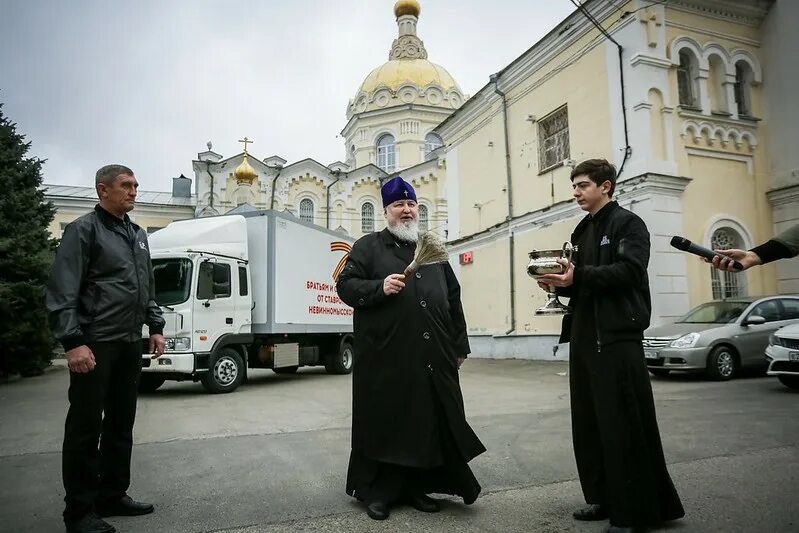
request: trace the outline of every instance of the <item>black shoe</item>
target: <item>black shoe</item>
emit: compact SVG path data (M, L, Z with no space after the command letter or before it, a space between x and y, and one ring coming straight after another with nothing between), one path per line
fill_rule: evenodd
M638 527L625 527L615 526L611 524L605 531L605 533L645 533L646 529Z
M66 531L69 533L115 533L116 529L111 525L100 518L92 512L90 512L81 519L75 522L66 523Z
M600 504L590 504L583 508L573 512L573 516L576 520L585 521L596 521L608 519L608 515L605 509Z
M389 508L387 504L383 502L372 502L367 505L367 512L368 516L374 520L384 520L388 518L390 513Z
M441 510L438 502L426 495L410 495L407 503L417 510L428 513L435 513Z
M114 503L98 504L96 506L97 514L102 517L117 516L136 516L148 514L153 512L154 508L152 504L144 503L135 501L126 495Z

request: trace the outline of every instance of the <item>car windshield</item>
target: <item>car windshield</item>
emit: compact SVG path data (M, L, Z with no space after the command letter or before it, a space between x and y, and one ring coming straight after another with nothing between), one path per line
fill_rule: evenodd
M678 321L680 323L704 323L725 324L733 322L737 319L750 304L752 302L740 301L717 301L703 304L695 308Z
M169 259L155 259L152 261L155 284L155 299L158 304L164 306L169 306L185 302L188 298L190 293L192 273L192 264L190 260L183 258L171 258Z

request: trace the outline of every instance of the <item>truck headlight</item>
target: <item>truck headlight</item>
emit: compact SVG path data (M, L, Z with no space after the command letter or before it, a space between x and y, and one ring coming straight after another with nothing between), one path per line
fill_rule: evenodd
M191 345L191 338L165 338L165 347L166 351L186 351L190 349Z
M685 335L671 342L670 346L674 348L691 348L695 346L700 337L700 334L696 332L692 332Z

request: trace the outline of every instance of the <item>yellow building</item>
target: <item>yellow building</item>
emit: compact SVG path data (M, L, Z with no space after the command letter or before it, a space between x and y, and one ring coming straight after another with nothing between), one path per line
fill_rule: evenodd
M445 68L430 61L423 42L416 33L421 9L417 0L400 0L393 6L399 33L391 45L388 61L372 70L360 85L347 107L347 122L341 134L345 141L346 161L325 165L309 157L291 164L277 155L260 160L253 156L249 138L241 139L245 151L227 158L213 151L211 143L193 162L194 179L174 178L173 194L142 191L132 216L139 225L153 231L174 220L252 210L273 209L290 212L305 221L356 236L384 228L380 187L383 181L399 173L416 187L420 208L420 227L446 235L447 206L443 167L438 158L442 141L432 130L462 104L465 98L454 79ZM93 188L45 185L48 189L47 197L57 206L57 215L51 227L52 235L58 235L67 222L90 210L97 200Z
M569 176L575 162L594 157L607 158L622 169L616 195L620 204L642 216L653 238L649 270L653 303L653 324L661 324L714 297L799 291L798 265L786 263L737 274L723 274L669 246L670 236L681 235L706 246L747 248L765 241L782 226L799 221L799 159L794 148L778 152L767 147L776 136L788 135L795 140L798 125L796 98L781 86L796 87L791 50L798 50L796 34L787 21L799 19L796 2L677 0L657 4L642 1L616 2L589 0L581 5L609 34L604 36L581 9L573 13L517 59L491 77L488 84L435 129L445 141L449 210L449 234L453 263L466 252L471 261L458 267L473 350L491 356L547 356L561 325L559 317L535 317L534 311L546 298L525 270L529 250L559 248L584 214L572 200Z

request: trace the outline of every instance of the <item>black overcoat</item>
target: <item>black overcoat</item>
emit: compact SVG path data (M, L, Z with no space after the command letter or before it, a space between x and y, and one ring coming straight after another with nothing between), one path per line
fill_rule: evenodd
M456 359L470 352L460 294L460 286L449 263L422 266L416 275L406 280L406 286L400 293L387 296L383 293L383 281L390 274L402 273L413 257L414 247L395 240L388 229L362 237L355 243L337 283L339 297L354 309L354 344L352 449L375 461L420 468L431 468L441 465L441 430L450 430L462 459L466 462L486 450L466 421ZM434 402L437 396L446 420L437 419Z

